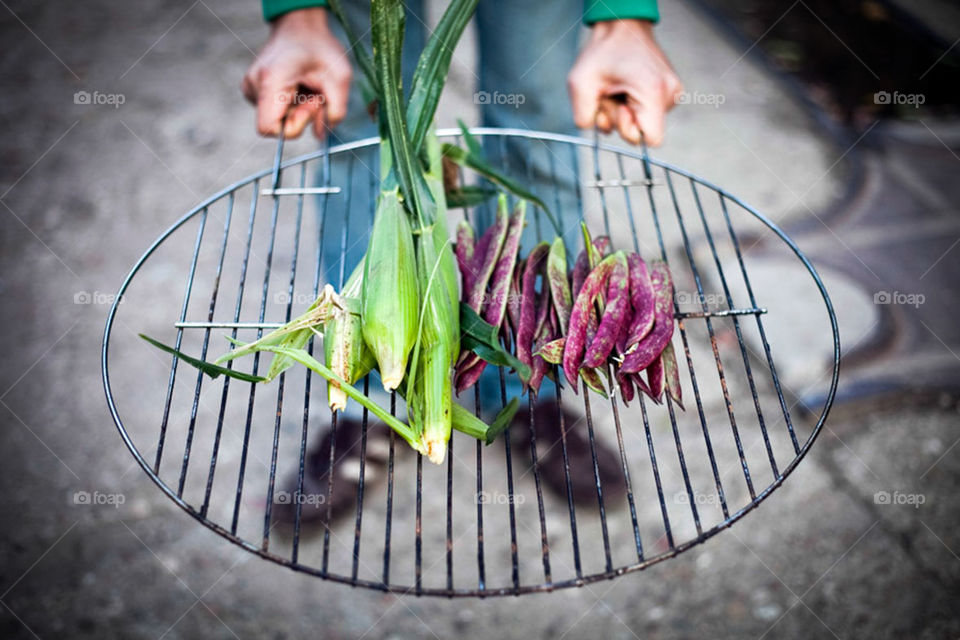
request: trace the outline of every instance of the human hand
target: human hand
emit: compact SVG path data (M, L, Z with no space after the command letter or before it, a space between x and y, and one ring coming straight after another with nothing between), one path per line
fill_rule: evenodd
M654 147L663 141L665 115L674 105L683 88L665 55L654 39L652 22L640 20L618 20L596 23L587 42L568 76L567 81L576 125L584 129L596 126L607 134L615 128L626 141L635 144L640 142L642 132L644 140Z
M247 71L242 82L243 95L257 107L257 130L262 135L279 136L282 119L287 115L283 133L285 137L297 137L312 120L317 137L325 136L325 125L332 127L342 121L346 114L352 71L346 52L329 27L326 8L310 8L298 10L282 15L273 22L269 39ZM324 122L324 105L329 123Z

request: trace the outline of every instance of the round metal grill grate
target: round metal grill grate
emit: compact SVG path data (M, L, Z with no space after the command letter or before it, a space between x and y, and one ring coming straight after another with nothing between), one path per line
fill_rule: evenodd
M377 185L377 139L362 140L283 161L281 144L274 166L224 189L185 214L154 242L126 277L107 319L102 352L102 370L108 405L125 443L148 476L184 511L231 542L274 562L327 579L379 590L441 596L489 596L551 591L637 571L689 549L737 521L774 491L804 457L826 419L837 386L839 359L838 325L826 289L807 258L775 224L736 198L685 171L638 153L579 138L525 131L478 128L494 162L527 183L552 207L568 213L573 206L591 229L611 235L614 246L669 261L676 283L676 346L687 410L666 399L662 406L640 397L627 408L615 394L608 399L546 384L539 399L578 417L541 430L527 397L518 415L528 417L488 448L455 431L444 466L431 466L363 414L359 438L359 465L340 465L317 498L350 513L315 531L297 519L291 530L277 526L273 511L290 496L282 488L283 478L303 479L311 442L338 426L326 405L324 381L301 367L290 370L269 386L209 378L154 351L133 334L143 331L194 355L211 358L228 348L220 333L247 341L305 309L325 282L338 283L354 267L344 258L363 237L350 237L347 216L370 216ZM807 408L810 420L794 420L793 401L777 374L774 354L807 349L791 331L769 331L778 314L763 308L764 291L754 289L748 276L752 246L760 239L798 260L810 298L823 307L820 334L833 357L823 407ZM615 453L617 487L603 480L598 449ZM549 240L554 231L536 215L528 234ZM324 234L338 234L340 254L323 256ZM589 500L575 499L571 487L585 480L591 488ZM484 414L479 389L462 403ZM572 455L574 429L591 455ZM481 207L462 213L474 223L488 212ZM571 247L577 244L577 229L561 229ZM179 309L170 307L171 290L183 291ZM552 471L544 466L548 458L561 461ZM563 475L551 486L548 473Z

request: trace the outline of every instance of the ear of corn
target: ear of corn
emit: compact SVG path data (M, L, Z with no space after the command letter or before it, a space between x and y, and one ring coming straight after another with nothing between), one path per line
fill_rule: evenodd
M429 459L438 464L443 461L452 426L453 398L452 378L453 366L460 350L458 273L447 229L443 195L442 164L439 143L431 130L426 141L428 168L425 178L430 194L437 202L437 214L432 224L417 236L417 263L420 288L423 299L419 329L419 351L412 364L414 381L411 411L414 426L420 430L423 444Z
M418 287L413 233L408 217L401 204L398 189L381 191L365 261L361 298L362 336L378 363L384 388L389 391L395 389L403 378L410 352L416 340L418 305Z
M372 353L364 341L360 316L346 309L336 309L323 326L323 342L326 365L338 376L351 385L369 372L376 363ZM359 297L362 287L364 267L362 262L354 271L341 292L341 297L350 299ZM346 406L348 396L336 381L328 381L328 405L334 410L343 410Z
M411 415L420 428L422 441L429 459L438 464L443 461L452 426L452 407L453 399L452 380L453 366L459 351L459 337L458 306L455 299L450 298L443 273L446 256L452 255L447 242L438 249L432 235L420 237L418 257L418 273L423 290L418 355L413 363L414 388L415 392Z

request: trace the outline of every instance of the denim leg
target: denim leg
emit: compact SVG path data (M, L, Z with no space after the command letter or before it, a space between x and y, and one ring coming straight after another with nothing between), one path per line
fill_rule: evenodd
M481 118L484 126L522 129L576 135L566 84L566 76L576 59L583 4L580 0L482 0L477 8L479 55L479 88L474 100L481 104ZM576 155L569 146L528 139L485 138L484 145L489 161L532 191L545 202L559 225L555 231L544 214L532 207L527 208L529 222L523 237L522 254L526 254L536 242L564 235L571 252L577 244L577 228L581 216ZM481 379L481 401L485 409L501 406L500 379L496 368L488 367ZM506 399L520 395L522 390L516 375L506 375ZM478 226L485 227L493 220L491 205L478 213ZM545 379L541 393L550 395L552 382Z

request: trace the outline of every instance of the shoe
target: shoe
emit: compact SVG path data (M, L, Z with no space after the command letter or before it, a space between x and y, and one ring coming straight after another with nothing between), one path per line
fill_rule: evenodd
M564 498L567 494L567 476L565 472L561 439L561 419L565 431L567 456L569 462L571 494L576 504L597 504L596 480L587 424L585 417L560 408L555 400L538 402L534 409L534 426L537 460L541 479L548 488ZM594 447L596 451L598 474L606 507L613 500L621 498L626 490L619 452L603 441L595 431L594 436ZM530 456L530 431L529 416L525 411L515 418L510 430L515 447L519 446Z

